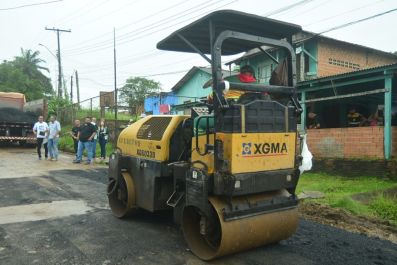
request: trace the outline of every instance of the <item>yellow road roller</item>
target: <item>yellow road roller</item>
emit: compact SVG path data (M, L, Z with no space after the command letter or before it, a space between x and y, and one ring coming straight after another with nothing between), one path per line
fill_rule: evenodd
M298 225L297 199L295 191L300 174L298 168L301 162L297 149L297 118L301 111L296 92L296 59L291 37L302 29L297 25L231 10L223 10L214 12L178 30L157 44L158 49L171 51L197 53L212 66L211 101L190 103L189 115L154 115L143 118L123 130L117 140L117 151L111 155L109 162L109 179L107 191L110 207L115 216L121 218L142 209L152 212L172 209L175 222L181 225L189 249L201 259L207 260L286 239L294 233ZM269 85L258 82L233 82L222 75L222 56L235 55L255 48L277 64ZM286 60L279 60L268 52L272 47ZM231 99L226 96L232 90L240 92L241 97Z

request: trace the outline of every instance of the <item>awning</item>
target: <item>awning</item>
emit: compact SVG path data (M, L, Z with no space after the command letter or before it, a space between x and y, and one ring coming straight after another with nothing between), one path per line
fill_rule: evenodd
M166 38L157 44L157 48L163 50L186 52L191 52L195 53L195 51L179 38L177 34L180 34L205 54L210 54L211 50L210 43L210 33L209 26L210 20L213 24L215 29L215 36L218 36L222 31L229 30L264 37L280 40L289 37L302 30L299 25L284 22L268 18L250 14L232 10L222 10L211 13L196 21L176 31ZM236 39L230 39L224 42L222 49L222 55L231 55L240 53L261 46L254 42L243 41Z

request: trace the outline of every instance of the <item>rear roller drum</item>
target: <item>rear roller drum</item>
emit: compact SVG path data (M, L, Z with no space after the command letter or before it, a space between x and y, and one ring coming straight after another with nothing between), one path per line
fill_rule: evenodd
M195 255L204 260L210 260L215 258L272 243L274 243L287 238L295 232L298 222L298 215L297 208L275 212L267 213L262 214L230 221L224 221L222 211L227 205L217 197L209 197L211 208L209 216L205 216L200 210L192 206L185 207L182 219L182 227L185 239L191 250ZM238 203L239 200L249 200L253 202L259 200L270 197L268 195L256 195L233 199L233 203Z
M107 189L108 195L109 204L113 214L114 215L119 218L124 217L133 211L133 209L136 209L135 198L135 189L133 179L131 175L127 173L123 172L121 176L117 182L115 178L110 178Z

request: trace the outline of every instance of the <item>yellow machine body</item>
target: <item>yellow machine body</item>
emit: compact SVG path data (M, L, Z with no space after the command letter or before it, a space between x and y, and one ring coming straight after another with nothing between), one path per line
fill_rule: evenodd
M232 134L218 133L216 138L222 140L224 148L224 158L229 161L229 171L233 174L283 169L294 167L295 159L296 133L255 133L251 134L245 133L236 133Z
M196 145L196 142L193 136L192 145L192 161L201 161L207 165L208 169L208 173L213 173L214 171L214 153L212 153L212 152L202 156L199 153L199 149L200 150L204 150L206 142L206 135L202 135L198 136L198 145ZM209 137L209 144L214 144L214 134L210 134ZM198 164L197 167L201 168L200 164Z
M229 161L228 169L231 174L265 171L283 169L294 168L296 145L296 133L292 132L288 133L218 133L215 137L223 142L224 150L224 158ZM196 141L192 142L192 161L200 160L208 166L208 172L211 173L214 171L214 153L209 153L201 157L196 148ZM200 150L204 150L206 142L206 135L200 135L198 142L198 146ZM214 136L212 133L209 143L214 144Z
M169 142L174 132L181 122L189 116L179 115L162 115L160 116L149 116L139 120L126 128L121 132L117 143L117 147L120 148L123 154L144 159L159 161L168 161L170 150Z

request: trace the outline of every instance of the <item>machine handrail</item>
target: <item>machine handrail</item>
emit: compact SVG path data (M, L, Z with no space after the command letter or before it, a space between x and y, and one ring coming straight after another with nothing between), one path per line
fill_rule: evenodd
M207 147L209 143L209 120L210 118L214 118L214 116L202 115L204 116L199 116L196 121L195 128L196 148L195 148L199 155L203 156L208 154L208 149ZM206 118L204 119L206 119L206 141L204 153L202 153L200 152L198 136L198 130L201 118L202 119Z
M254 92L259 92L276 93L280 93L288 95L293 95L295 91L295 87L286 86L266 85L254 83L244 83L230 82L230 90L238 90Z

